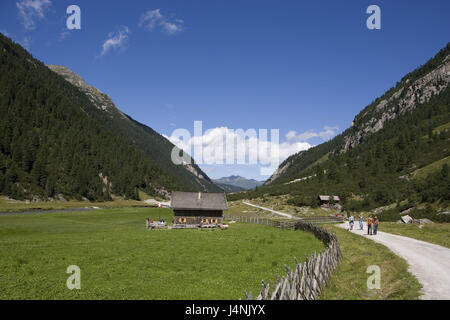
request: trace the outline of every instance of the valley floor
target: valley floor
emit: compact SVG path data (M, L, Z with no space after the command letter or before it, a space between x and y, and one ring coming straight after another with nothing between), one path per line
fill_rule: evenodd
M11 199L0 195L0 213L27 212L37 211L77 209L83 208L84 209L93 209L94 207L103 208L139 207L148 207L148 204L142 201L126 200L118 198L113 201L101 202L94 202L70 200L68 201L56 201L52 202L48 201L36 202L23 201Z
M407 237L401 236L379 231L376 235L367 236L367 225L362 231L356 224L351 232L381 244L391 249L394 253L403 258L408 262L410 272L416 276L423 287L423 293L420 299L450 299L450 275L447 270L450 270L450 249L437 245ZM343 223L338 226L347 229L349 223Z
M29 214L16 213L0 216L0 299L234 299L245 298L244 291L256 293L260 290L261 280L274 281L277 275L285 272L284 264L294 267L295 263L294 257L303 258L324 249L324 245L310 233L288 230L282 230L268 226L236 223L229 226L228 230L213 229L209 230L190 229L186 230L145 230L145 218L164 219L171 224L173 217L172 210L161 208L121 208L74 212ZM69 290L66 286L66 281L70 275L65 272L70 265L78 265L81 270L81 290Z
M375 300L400 299L418 299L420 295L420 290L421 286L416 277L409 272L407 262L402 258L395 254L385 246L380 244L375 244L371 241L365 238L346 231L334 225L324 224L322 226L329 229L337 234L343 256L343 260L331 278L321 295L320 299L330 300L365 299ZM382 270L381 289L367 289L367 278L370 276L366 273L368 266L377 265ZM252 215L256 212L245 210L245 206L258 210L258 213L265 212L286 219L286 213L281 212L264 207L243 202L244 207L240 204L234 204L234 213L236 215L239 207L242 213Z
M335 233L338 237L340 247L343 254L343 258L337 269L331 277L327 285L322 292L320 299L327 300L410 300L419 298L421 286L416 277L408 271L408 266L407 262L383 245L382 245L333 225L326 224L321 226ZM379 266L381 271L381 284L380 289L369 289L367 285L368 277L372 275L367 273L368 268L374 265Z

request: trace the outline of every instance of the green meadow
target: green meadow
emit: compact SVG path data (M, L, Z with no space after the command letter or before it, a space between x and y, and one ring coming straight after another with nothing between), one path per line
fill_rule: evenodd
M331 277L327 285L322 292L320 299L325 300L411 300L418 299L421 293L421 286L416 277L408 271L408 263L386 247L371 240L352 233L333 225L322 225L326 228L337 235L340 246L343 256L341 263ZM375 265L379 266L381 270L381 289L369 290L367 287L367 280L369 276L367 269L370 265Z
M275 280L277 275L285 275L284 264L294 267L294 255L302 261L305 256L324 249L324 245L311 234L299 231L283 230L267 226L248 224L230 224L229 230L145 230L145 218L164 219L171 223L173 218L171 210L154 208L122 208L77 212L0 215L0 299L235 299L244 298L244 289L257 294L262 280ZM69 265L78 265L81 270L81 290L69 290L65 284L69 276L66 272Z

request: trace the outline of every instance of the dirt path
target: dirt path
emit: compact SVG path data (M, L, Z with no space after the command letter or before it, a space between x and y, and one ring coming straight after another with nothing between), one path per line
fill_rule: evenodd
M376 235L368 236L366 223L363 230L359 230L359 223L356 222L354 228L351 232L355 233L382 244L407 261L409 265L409 271L416 276L419 281L423 286L421 299L450 299L450 249L437 245L407 237L392 234L379 231ZM244 204L264 210L287 218L296 218L291 215L256 205L243 201ZM343 228L348 229L348 222L338 225Z
M293 219L295 218L292 215L277 211L271 209L256 205L243 201L243 204L264 210L284 217L286 218Z
M407 261L410 266L409 271L416 276L419 281L423 286L421 299L450 299L450 249L437 245L407 237L392 234L378 231L377 235L367 235L367 228L366 224L363 231L359 230L359 223L357 220L351 232L361 235L378 243L382 244ZM348 229L348 222L338 225L343 228Z

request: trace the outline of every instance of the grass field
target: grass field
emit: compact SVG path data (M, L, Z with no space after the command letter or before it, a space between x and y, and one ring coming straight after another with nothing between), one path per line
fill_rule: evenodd
M443 125L437 127L433 130L433 134L436 134L442 132L440 131L449 130L450 128L450 122L448 123L447 123Z
M386 247L332 225L324 224L320 226L327 228L338 235L339 243L344 257L342 262L331 278L329 283L322 293L320 299L337 300L348 300L352 299L361 300L419 299L421 286L417 279L409 272L407 262L396 255ZM448 240L450 224L429 224L421 234L422 240L433 242L440 241L442 246ZM366 273L367 267L371 265L378 265L381 270L381 290L367 290L367 279L370 275ZM418 230L418 225L409 225L402 229L406 225L380 223L380 231L390 232L395 228L398 234L418 238L417 233L408 229L414 226ZM236 201L233 209L239 216L239 210L251 208ZM270 197L269 200L278 200L278 206L282 205L283 199ZM314 212L320 215L325 215L321 212Z
M287 204L287 200L291 198L291 196L285 195L279 196L266 196L262 198L256 198L249 201L250 203L296 216L301 217L335 215L338 211L331 209L325 209L320 207L312 208L308 206L302 207ZM239 215L242 213L252 215L260 215L273 216L273 214L261 209L256 208L243 204L241 200L233 201L228 202L229 206L229 210L226 213L230 215L234 214Z
M267 226L247 224L232 224L228 230L145 230L145 217L172 221L172 212L167 209L135 208L122 208L91 211L42 214L17 214L0 217L0 299L238 299L244 297L244 290L256 293L260 288L261 280L275 280L277 274L285 274L283 264L294 265L293 257L297 256L300 260L314 251L324 250L324 245L309 233L278 229ZM78 265L81 269L81 290L69 290L66 286L68 265Z
M9 199L1 195L0 200L0 212L18 212L40 210L59 210L75 208L95 207L106 208L133 207L144 207L149 205L142 201L129 200L125 200L121 198L117 198L113 201L101 202L91 202L71 200L69 201L56 201L52 202L48 201L44 202L29 202ZM145 197L144 192L141 196Z
M442 223L424 224L420 229L418 224L399 224L391 222L381 222L379 228L380 231L384 231L389 233L396 234L409 237L416 239L440 245L445 247L450 248L450 223Z
M328 285L321 294L321 299L358 299L369 300L384 299L417 299L420 294L421 285L415 277L407 271L408 267L406 261L397 256L385 246L376 243L370 240L332 225L323 225L328 229L337 234L341 250L343 254L343 259L340 265L332 276ZM371 275L366 273L367 267L371 265L376 265L380 267L381 273L381 285L379 290L368 290L367 285L367 278Z
M270 213L264 210L254 207L252 207L242 203L242 201L231 201L233 202L228 202L228 209L225 213L226 216L239 215L260 216L270 217Z
M450 157L446 157L446 158L441 159L421 168L414 171L413 173L413 177L422 179L426 177L432 173L442 169L443 165L445 164L450 165Z

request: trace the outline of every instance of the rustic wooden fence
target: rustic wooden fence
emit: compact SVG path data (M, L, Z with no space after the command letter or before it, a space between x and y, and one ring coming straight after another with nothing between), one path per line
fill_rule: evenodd
M312 223L295 220L283 221L271 220L266 218L254 217L234 216L233 220L242 222L246 222L270 225L275 227L306 231L311 232L326 245L326 249L322 252L313 254L310 258L306 257L306 261L302 264L295 259L296 265L295 270L291 270L286 264L287 275L283 277L278 276L277 282L271 286L263 280L260 292L255 300L314 300L318 298L322 290L326 286L331 275L340 263L342 256L336 235L323 228ZM252 300L252 293L245 292L246 298Z
M337 223L344 222L344 217L342 216L312 216L308 217L303 217L296 219L302 222L317 224L326 223Z
M296 223L292 220L283 219L277 220L268 218L260 216L224 216L224 219L231 221L236 221L246 223L262 224L280 228L287 229L293 229L294 223Z
M223 217L228 220L233 220L241 222L253 223L271 225L279 227L283 224L277 222L283 222L288 224L286 225L291 225L296 222L301 222L317 224L328 223L337 223L344 222L344 218L341 216L320 216L298 217L293 217L293 219L288 219L280 217L277 221L272 218L269 218L262 216L255 215L255 216L248 215L244 216L237 216L231 215Z

